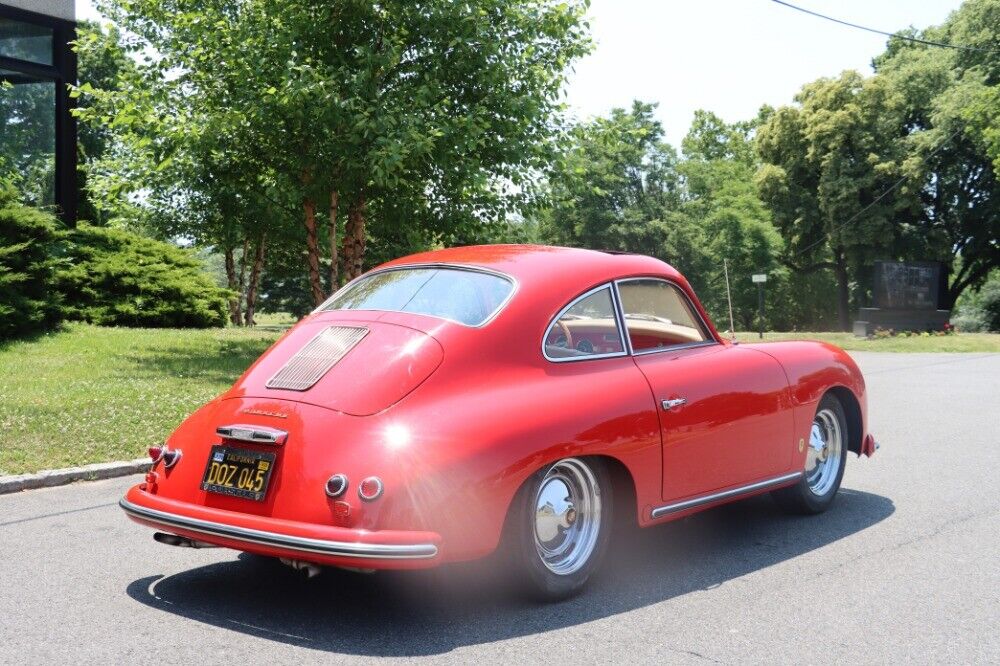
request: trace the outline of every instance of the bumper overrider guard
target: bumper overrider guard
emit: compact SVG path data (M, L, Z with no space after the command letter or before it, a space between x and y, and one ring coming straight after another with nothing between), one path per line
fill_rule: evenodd
M123 497L118 503L129 517L144 524L151 524L167 530L176 529L243 543L255 544L287 551L339 558L350 558L368 560L426 560L437 556L439 548L433 543L404 543L394 544L331 540L321 539L237 526L191 517L138 505Z

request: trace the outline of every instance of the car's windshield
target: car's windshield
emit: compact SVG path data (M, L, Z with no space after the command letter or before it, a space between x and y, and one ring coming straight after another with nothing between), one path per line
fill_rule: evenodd
M421 267L380 271L360 279L338 293L319 308L323 311L338 310L373 310L407 312L433 316L455 321L470 326L478 326L492 317L508 298L514 287L512 280L494 274L473 270L443 267Z

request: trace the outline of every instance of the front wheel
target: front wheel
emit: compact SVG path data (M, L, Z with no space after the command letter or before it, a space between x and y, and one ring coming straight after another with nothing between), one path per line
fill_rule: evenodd
M577 458L566 458L540 470L522 488L512 508L510 519L513 565L526 575L519 577L530 594L545 600L564 599L581 591L601 560L607 547L613 508L609 475L603 465L596 461Z
M840 486L845 469L848 446L848 428L844 409L839 400L833 394L826 394L820 402L811 427L804 465L804 473L796 485L774 491L772 495L781 507L793 513L806 514L817 514L823 512L831 505Z

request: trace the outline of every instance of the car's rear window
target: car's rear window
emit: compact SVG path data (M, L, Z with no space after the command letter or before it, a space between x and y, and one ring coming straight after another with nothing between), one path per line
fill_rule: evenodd
M510 279L494 274L475 270L444 267L420 267L414 268L383 270L361 278L337 293L321 307L321 311L342 310L372 310L406 312L427 315L451 320L470 326L478 326L490 319L504 304L514 289L514 284Z

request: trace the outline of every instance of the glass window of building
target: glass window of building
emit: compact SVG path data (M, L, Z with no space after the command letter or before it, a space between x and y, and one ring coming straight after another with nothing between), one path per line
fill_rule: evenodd
M55 82L37 78L0 68L0 164L0 168L5 172L12 172L18 176L18 188L27 202L33 205L52 206L55 202Z
M30 0L0 0L0 176L13 178L15 186L26 204L50 209L70 225L75 223L78 196L76 166L76 131L68 85L77 83L76 58L69 44L76 38L73 16L73 0L51 0L43 4Z
M47 27L13 20L0 16L0 56L12 58L45 65L54 65L54 29Z

